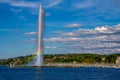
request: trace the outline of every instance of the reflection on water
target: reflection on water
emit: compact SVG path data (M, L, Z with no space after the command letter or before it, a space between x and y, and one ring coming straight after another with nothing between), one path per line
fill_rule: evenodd
M31 80L43 80L43 73L42 68L36 68L35 67L36 71L34 71L34 75L35 77Z
M11 68L7 67L3 66L5 67L0 67L0 80L120 80L120 69L110 68L91 68L93 67L89 68L56 68L58 67L54 68L50 67L38 68L31 68L33 67L29 68L31 67L27 68Z

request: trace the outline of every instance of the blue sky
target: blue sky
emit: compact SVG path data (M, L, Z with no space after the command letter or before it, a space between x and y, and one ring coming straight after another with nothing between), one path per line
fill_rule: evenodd
M71 53L95 53L102 54L119 53L120 51L120 17L119 12L120 14L120 1L116 0L18 0L0 0L0 53L0 58L6 58L34 54L36 49L35 38L36 40L36 32L38 19L38 15L39 5L42 4L44 8L46 13L45 21L46 29L45 27L44 46L44 53L47 54Z

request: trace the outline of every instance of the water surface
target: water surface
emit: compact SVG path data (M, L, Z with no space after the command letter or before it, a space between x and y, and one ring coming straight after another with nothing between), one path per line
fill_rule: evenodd
M0 66L0 80L120 80L120 69L114 68L96 68L90 67L92 68L88 67L90 68L58 68L52 67L36 68L11 68L4 66Z

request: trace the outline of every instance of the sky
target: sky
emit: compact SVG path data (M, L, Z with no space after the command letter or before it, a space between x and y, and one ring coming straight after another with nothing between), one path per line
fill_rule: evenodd
M118 0L0 0L0 53L0 59L22 56L33 54L36 52L36 34L37 32L39 8L39 7L41 3L44 8L46 13L45 16L45 21L44 42L44 54L51 54L72 53L92 53L103 54L120 53L120 14L120 1Z

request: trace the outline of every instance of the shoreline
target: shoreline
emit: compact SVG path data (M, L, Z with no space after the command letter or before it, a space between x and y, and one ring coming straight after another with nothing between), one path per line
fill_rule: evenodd
M9 66L11 68L21 68L34 67L38 68L47 67L57 67L70 68L74 68L85 67L89 67L102 68L120 68L120 65L114 64L97 64L99 63L93 64L89 64L85 63L87 64L79 63L46 63L48 64L44 64L44 66L33 66L19 65L13 65L15 66L6 65L7 66ZM5 65L1 65L1 66L5 66Z
M49 63L44 65L47 67L69 67L73 68L80 67L90 67L103 68L120 68L120 65L114 64L88 64L74 63Z

